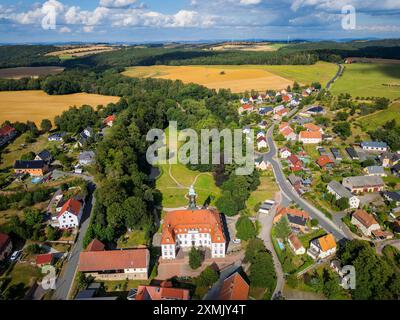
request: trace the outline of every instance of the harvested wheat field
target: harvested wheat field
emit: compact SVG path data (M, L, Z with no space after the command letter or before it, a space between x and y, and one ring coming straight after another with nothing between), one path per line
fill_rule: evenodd
M293 84L293 81L284 78L276 75L265 70L255 68L251 66L246 67L244 66L151 66L149 67L134 67L127 70L124 75L135 77L150 77L164 79L181 80L185 83L195 83L200 84L212 89L228 88L235 92L243 92L247 90L252 90L281 89Z
M164 79L181 80L185 83L195 83L200 84L212 89L228 88L237 93L253 90L260 91L264 91L269 89L276 90L283 89L297 81L301 84L309 84L315 81L319 81L324 84L331 79L338 69L334 64L320 62L314 65L287 66L285 65L276 66L258 65L245 65L241 66L227 65L203 66L161 66L133 67L129 68L122 74L132 77L150 77Z
M0 78L13 79L20 79L24 77L31 77L36 78L42 76L52 75L60 73L65 69L63 67L51 66L44 66L42 67L22 67L10 68L0 69Z
M112 96L105 96L94 94L81 93L66 95L48 95L43 91L38 91L10 91L0 92L0 123L8 120L13 122L18 121L25 122L28 120L33 121L39 125L42 119L47 119L54 120L54 117L60 114L71 106L76 106L89 105L95 108L99 105L106 105L112 102L116 103L121 98Z

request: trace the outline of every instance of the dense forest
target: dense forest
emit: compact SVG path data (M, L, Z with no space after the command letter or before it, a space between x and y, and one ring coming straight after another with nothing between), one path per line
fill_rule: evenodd
M26 66L37 66L60 65L60 60L56 57L46 56L44 55L57 49L53 46L43 45L16 45L14 46L0 46L0 68L6 68Z

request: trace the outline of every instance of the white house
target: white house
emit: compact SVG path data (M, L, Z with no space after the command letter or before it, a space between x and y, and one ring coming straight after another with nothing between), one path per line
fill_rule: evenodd
M322 134L319 132L301 131L299 135L299 141L304 143L305 144L318 144L322 142Z
M59 228L63 229L67 229L76 228L79 226L83 211L84 204L80 201L77 200L73 198L72 198L67 201L64 204L57 217L58 223Z
M335 196L336 200L338 200L342 198L347 198L349 201L349 205L351 209L356 209L359 207L360 203L360 199L356 196L354 195L347 189L341 184L338 182L333 180L327 185L327 189L328 193L332 194Z
M362 149L366 151L383 152L389 151L388 150L388 145L384 142L372 141L368 141L366 142L362 142L361 145Z
M273 113L276 114L280 111L286 108L285 107L284 105L280 105L275 107L274 106Z
M257 146L258 150L260 150L266 148L267 148L268 145L267 142L266 138L263 136L262 136L257 139Z
M324 236L316 239L310 242L310 247L307 251L308 255L315 260L319 259L323 259L332 255L336 253L336 251L337 247L336 242L332 234L328 234Z
M176 255L179 249L186 251L190 251L192 247L211 250L211 258L221 258L225 257L226 243L221 216L215 211L206 209L194 210L179 210L170 212L165 216L162 227L161 248L162 258L167 260L176 259Z
M265 132L261 130L257 132L256 139L260 138L261 137L265 137Z
M89 165L94 163L95 159L95 153L92 151L84 151L79 154L78 160L80 165L84 166Z
M387 175L385 172L384 167L382 166L369 166L365 168L364 167L364 172L369 176L373 176L386 177Z
M259 157L261 158L255 159L255 165L256 169L258 169L262 171L264 171L268 169L270 165L271 164L267 161L265 161L263 157Z
M291 156L291 153L289 149L285 147L283 148L281 148L279 152L280 152L280 156L282 159L286 159Z

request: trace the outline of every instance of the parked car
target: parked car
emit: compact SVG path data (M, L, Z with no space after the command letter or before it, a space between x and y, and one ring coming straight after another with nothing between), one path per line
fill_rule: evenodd
M240 244L241 242L241 240L239 239L234 239L231 241L235 244Z
M20 256L21 255L21 251L17 251L13 252L13 253L10 258L10 261L13 262L17 261L17 260Z

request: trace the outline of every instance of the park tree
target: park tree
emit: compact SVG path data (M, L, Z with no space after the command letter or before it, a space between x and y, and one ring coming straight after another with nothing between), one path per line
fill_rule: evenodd
M290 234L291 230L288 220L286 216L283 216L275 226L276 237L284 239Z
M341 198L335 201L335 203L338 208L342 211L350 208L349 201L349 199L344 197Z
M41 122L41 123L40 127L43 132L49 132L52 128L52 124L50 120L48 119L43 119Z
M191 249L191 251L189 253L189 265L193 270L197 269L201 266L202 262L202 255L201 251L197 249L193 246Z
M257 233L256 229L252 221L246 216L241 216L238 220L236 224L236 237L242 240L248 241L246 240L248 240L256 237Z
M219 277L218 272L214 270L211 266L207 266L196 279L196 285L200 287L211 287L214 283L218 281Z
M261 252L266 252L267 250L262 240L258 238L254 238L249 241L246 248L244 261L246 262L250 262L250 263L254 262L257 255Z
M256 256L253 262L250 267L250 273L249 278L253 287L257 287L268 288L273 291L276 281L276 275L274 266L271 254L267 252L259 252Z
M333 132L334 132L339 135L342 139L345 139L351 136L352 132L351 131L350 123L346 122L338 122L333 128Z

